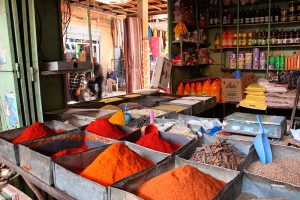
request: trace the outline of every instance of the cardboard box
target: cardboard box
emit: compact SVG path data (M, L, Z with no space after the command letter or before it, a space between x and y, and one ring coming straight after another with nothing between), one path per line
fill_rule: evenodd
M172 63L168 60L164 58L158 56L156 65L151 82L151 88L159 88L163 90L167 90L170 79L172 67Z
M246 87L254 82L254 74L252 73L244 73L241 79L234 78L232 75L228 76L225 75L225 76L221 78L222 86L222 94L224 102L239 102L245 98L245 94L244 91Z

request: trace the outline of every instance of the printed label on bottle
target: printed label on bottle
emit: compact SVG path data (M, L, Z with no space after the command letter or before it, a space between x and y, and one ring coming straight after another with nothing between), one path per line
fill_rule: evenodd
M269 16L265 16L265 23L268 23L269 21Z
M233 22L235 24L237 24L237 19L234 19Z
M283 39L282 42L282 44L287 44L288 39Z
M282 39L277 39L277 44L282 44Z
M254 17L250 19L251 24L252 23L255 23L255 18Z
M279 16L275 16L275 22L278 22L279 20Z
M296 38L295 41L295 43L300 43L300 38Z
M255 17L255 23L259 23L260 22L260 18L259 17Z

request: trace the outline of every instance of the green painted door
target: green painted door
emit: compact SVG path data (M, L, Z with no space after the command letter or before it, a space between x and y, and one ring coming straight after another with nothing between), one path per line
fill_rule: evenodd
M0 111L1 125L3 130L6 130L16 128L23 126L23 117L22 113L24 113L23 107L21 107L21 100L22 96L21 92L20 87L22 87L22 83L18 69L18 65L17 60L18 56L16 52L15 41L15 36L13 23L13 14L10 9L12 1L10 0L0 0L0 22L1 26L0 37L0 105L1 113Z

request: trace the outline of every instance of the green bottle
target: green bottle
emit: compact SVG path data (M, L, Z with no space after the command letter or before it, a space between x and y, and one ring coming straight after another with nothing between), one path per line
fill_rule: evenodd
M279 68L280 70L284 70L285 68L285 57L282 53L279 60Z
M274 59L274 66L275 70L279 70L280 68L280 56L278 55L276 55Z

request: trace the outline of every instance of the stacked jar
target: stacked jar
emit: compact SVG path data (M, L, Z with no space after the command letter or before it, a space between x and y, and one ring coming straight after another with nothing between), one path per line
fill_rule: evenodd
M237 54L233 52L232 51L229 55L229 61L230 69L236 69L237 65Z
M254 53L249 52L245 52L245 64L244 68L247 69L252 69L252 54Z
M245 64L245 52L240 52L239 54L238 65L238 69L243 69Z
M254 48L253 51L253 67L252 65L253 69L259 69L260 63L260 49L258 48Z
M267 59L267 53L265 52L260 52L260 59L259 57L260 61L260 69L266 69Z

